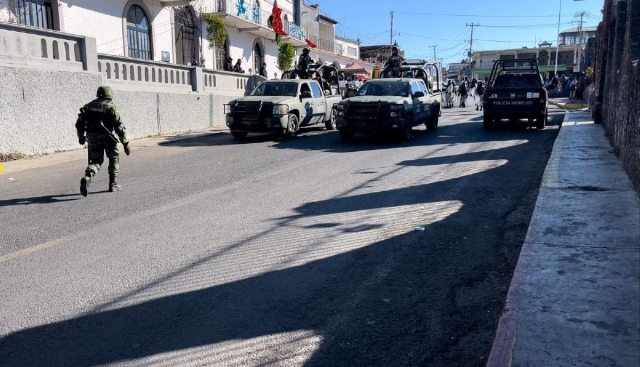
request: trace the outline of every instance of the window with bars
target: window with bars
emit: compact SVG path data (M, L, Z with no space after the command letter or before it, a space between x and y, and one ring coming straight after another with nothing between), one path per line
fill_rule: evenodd
M54 30L53 13L51 0L14 0L17 22L24 25Z
M174 10L176 30L176 63L181 63L185 65L192 65L197 62L196 58L195 37L195 23L191 11L186 7L176 7Z
M129 57L150 60L152 59L152 53L148 19L143 10L138 5L132 5L129 10L127 16L128 53Z
M219 70L224 70L224 66L226 62L227 56L227 43L225 40L225 44L221 47L217 47L215 50L216 64L216 69Z

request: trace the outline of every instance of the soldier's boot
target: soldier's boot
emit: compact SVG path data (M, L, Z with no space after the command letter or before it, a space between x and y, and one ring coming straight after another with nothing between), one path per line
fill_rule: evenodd
M91 181L91 177L90 176L86 176L81 179L80 188L81 195L85 197L88 195L88 189L90 185Z
M115 192L120 191L122 187L117 183L117 179L115 177L111 176L110 175L109 186L109 192Z

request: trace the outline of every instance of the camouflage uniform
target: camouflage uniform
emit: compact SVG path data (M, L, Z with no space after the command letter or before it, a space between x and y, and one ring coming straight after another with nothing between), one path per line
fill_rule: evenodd
M109 162L108 168L109 174L109 192L120 190L117 180L119 168L119 153L117 145L118 139L123 144L125 153L130 154L125 128L121 121L119 112L112 101L114 91L109 87L103 86L98 89L97 98L80 109L80 113L76 125L80 145L88 141L88 165L85 172L85 176L81 181L81 192L83 196L87 196L87 188L92 179L98 172L104 161L105 152Z
M401 70L404 59L398 54L399 52L398 48L394 46L392 49L392 55L387 62L386 65L385 69L389 68L393 70L395 77L402 77L402 70Z
M304 48L302 54L300 55L297 67L297 72L300 79L308 79L309 77L308 72L308 68L309 64L313 64L313 60L309 55L310 50L308 48Z

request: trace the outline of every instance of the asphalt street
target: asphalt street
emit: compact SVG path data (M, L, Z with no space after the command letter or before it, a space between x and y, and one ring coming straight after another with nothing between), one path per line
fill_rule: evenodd
M506 126L491 132L483 131L481 114L471 108L444 110L437 133L416 127L414 138L407 143L361 136L351 143L341 142L337 133L320 129L304 130L296 140L276 140L268 136L251 136L240 144L226 133L135 149L130 157L121 157L121 192L108 194L106 165L94 181L87 199L78 195L85 162L77 161L0 176L0 366L86 366L109 365L146 366L483 366L489 354L510 281L532 213L543 172L563 117L560 110L552 110L552 120L544 131Z

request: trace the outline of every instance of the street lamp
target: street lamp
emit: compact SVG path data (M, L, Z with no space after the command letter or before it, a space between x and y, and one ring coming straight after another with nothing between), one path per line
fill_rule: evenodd
M559 14L558 17L558 27L556 43L556 55L555 59L554 76L558 75L557 74L558 57L559 51L559 34L560 28L561 18L562 0L560 0ZM582 0L572 0L575 1L584 1Z

